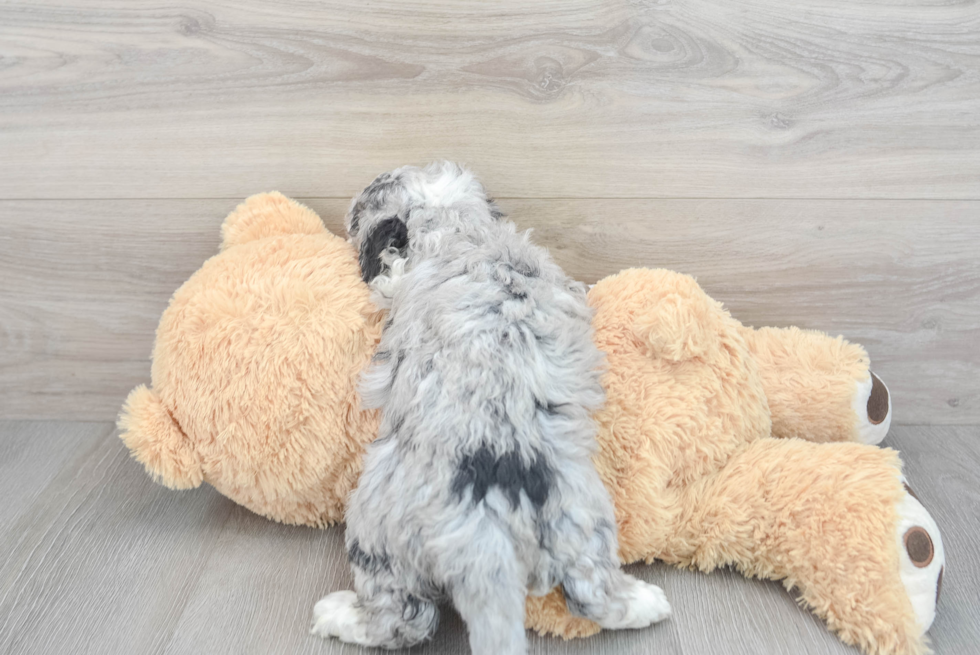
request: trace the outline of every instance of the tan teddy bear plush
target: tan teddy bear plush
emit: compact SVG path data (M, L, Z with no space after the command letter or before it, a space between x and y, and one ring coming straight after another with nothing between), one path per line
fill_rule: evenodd
M380 337L382 316L369 300L370 292L361 279L356 254L344 240L328 232L317 214L275 192L251 197L223 221L221 253L210 259L175 293L158 326L152 366L152 390L140 385L130 393L120 419L123 441L156 481L175 489L193 488L206 481L227 497L257 513L285 523L322 526L342 520L346 496L357 482L364 445L377 437L379 413L360 411L355 388L360 370L369 361Z
M616 505L623 562L659 560L704 571L731 564L746 575L783 581L844 640L870 653L919 654L928 650L924 634L932 622L945 560L937 524L906 487L897 452L872 446L886 434L892 413L887 389L871 372L863 348L813 331L744 328L689 277L669 271L632 269L602 280L591 289L596 343L608 356L607 403L596 416L599 427L596 465ZM364 446L376 436L379 414L360 410L355 383L378 343L383 320L361 278L355 251L342 239L328 232L314 212L274 192L251 197L224 220L221 252L206 262L175 294L161 320L153 353L152 388L138 387L128 397L119 421L123 441L156 481L181 490L207 482L229 498L262 515L286 523L323 526L342 520L345 497L357 482ZM592 635L599 627L568 614L559 591L542 598L528 598L528 627L566 637Z
M738 323L688 276L665 270L631 269L603 280L590 290L596 344L608 354L607 403L597 414L599 447L595 462L616 505L623 562L659 560L704 571L731 564L746 575L782 581L787 589L796 587L805 603L846 641L872 653L921 653L927 650L922 636L932 623L943 566L942 542L935 522L905 485L897 452L860 443L881 441L890 420L890 405L884 385L870 372L863 348L819 333L790 328L753 330ZM532 625L561 635L594 633L594 625L568 615L557 592L543 599L528 599Z

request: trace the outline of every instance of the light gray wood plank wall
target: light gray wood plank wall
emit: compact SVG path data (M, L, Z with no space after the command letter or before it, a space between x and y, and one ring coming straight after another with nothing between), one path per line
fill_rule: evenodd
M537 240L550 248L561 265L588 283L631 266L667 267L696 276L705 289L748 325L794 325L838 333L867 347L875 369L892 389L896 423L980 424L980 201L810 200L501 200L519 226L534 228ZM147 380L154 330L172 292L218 248L220 222L237 200L215 200L116 200L0 201L5 226L0 242L0 417L112 420L130 388ZM336 233L341 233L346 199L305 199Z
M311 201L336 228L342 205L380 170L445 156L470 163L522 225L532 225L571 274L588 281L633 265L664 266L697 275L705 288L749 324L796 324L840 333L864 343L896 395L896 421L963 424L980 420L977 265L980 236L980 10L973 4L905 0L887 5L828 0L590 1L410 2L194 1L173 6L154 0L46 0L0 4L0 336L0 417L108 419L130 387L147 379L150 335L170 293L215 250L218 220L242 197L271 187Z
M369 652L307 635L311 606L325 592L351 586L340 527L319 530L278 525L232 504L208 487L178 493L154 484L130 457L108 423L0 422L0 430L12 451L35 453L10 466L0 460L0 496L26 499L2 517L0 573L0 653L23 655L55 653L144 654L355 654ZM629 566L630 572L664 587L676 610L670 620L645 631L604 632L586 641L531 637L532 655L655 653L697 655L720 653L764 655L858 653L844 645L776 583L749 580L727 569L706 575L656 564ZM980 515L980 437L977 427L894 427L886 444L901 450L910 482L941 528L948 559L937 619L930 633L937 655L969 654L980 641L980 623L976 615L980 577L975 538ZM465 652L466 632L457 615L448 609L433 643L405 652L452 654Z
M975 4L904 0L885 4L830 0L561 0L440 3L432 0L229 2L196 0L175 5L152 0L6 2L0 9L0 150L3 154L1 198L240 197L271 186L299 196L349 197L372 175L402 163L446 157L475 165L498 195L521 197L689 197L980 198L980 42L980 13Z

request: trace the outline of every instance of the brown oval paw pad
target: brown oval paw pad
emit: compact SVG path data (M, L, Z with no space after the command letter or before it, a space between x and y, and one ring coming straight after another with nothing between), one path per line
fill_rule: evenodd
M915 566L919 568L923 568L929 565L934 556L934 548L932 540L927 531L923 528L918 526L914 526L907 531L904 536L904 542L907 553L910 559Z
M887 389L880 379L871 371L872 387L870 396L867 403L867 409L869 421L875 425L882 423L888 415L889 405L889 397Z

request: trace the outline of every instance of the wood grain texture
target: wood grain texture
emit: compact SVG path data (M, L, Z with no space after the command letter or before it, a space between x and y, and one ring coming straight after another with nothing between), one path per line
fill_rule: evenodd
M127 453L109 423L0 422L4 457L0 462L0 494L21 498L13 511L1 507L0 559L0 653L23 655L55 653L264 655L272 652L288 655L379 653L307 635L311 606L325 592L351 586L351 579L343 549L343 528L319 530L278 525L237 507L208 487L177 493L154 485ZM842 644L776 583L749 580L726 569L706 575L655 564L629 566L630 572L663 587L674 606L673 618L648 630L607 632L586 640L565 642L531 635L529 652L533 655L660 653L667 655L711 655L858 654ZM980 426L930 427L894 427L886 444L901 449L910 483L940 525L948 558L937 618L930 633L937 655L962 655L980 643L980 619L976 616L980 571L975 538L980 519ZM440 629L432 643L402 653L454 655L467 652L465 627L453 610L445 607Z
M112 430L111 426L95 423L90 424L20 421L7 421L0 424L0 535L9 536L15 532L14 526L23 513L37 501L38 497L61 470L98 443ZM25 470L30 472L29 478L25 478Z
M975 652L980 640L980 555L976 536L980 530L980 426L950 427L928 427L907 426L892 429L882 445L900 450L905 465L904 473L924 506L933 516L941 531L946 560L941 596L937 609L937 617L929 633L937 655Z
M348 197L378 172L398 165L448 157L474 165L499 195L518 197L677 197L980 198L980 11L975 3L898 0L886 4L828 0L565 0L438 3L431 0L334 1L228 2L201 0L174 5L154 0L22 1L0 5L0 198L239 197L270 186L296 196Z
M184 603L213 552L219 531L234 505L209 488L190 494L177 494L154 484L125 451L111 424L98 424L101 437L93 444L84 436L92 431L92 424L77 424L73 429L57 423L52 429L34 428L33 440L49 439L70 455L49 483L35 474L48 466L44 460L25 462L4 479L4 485L34 488L37 498L0 537L0 640L0 653L160 653L184 609ZM33 430L22 423L14 430Z
M648 200L502 200L501 205L521 227L534 228L536 241L548 247L569 273L589 283L630 266L664 267L695 275L704 288L747 325L797 325L842 335L867 347L875 369L892 389L896 423L972 424L980 421L980 240L980 201ZM4 224L0 246L0 417L112 420L130 388L147 381L155 328L171 294L218 248L220 220L236 205L236 200L0 201ZM339 234L347 200L304 199Z

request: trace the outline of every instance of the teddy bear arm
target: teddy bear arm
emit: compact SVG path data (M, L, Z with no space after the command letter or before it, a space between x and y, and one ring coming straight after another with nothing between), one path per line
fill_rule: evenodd
M887 433L891 420L891 404L887 387L870 371L867 353L862 347L820 332L795 328L762 328L758 330L741 326L741 334L756 362L768 400L772 418L772 435L781 438L794 437L816 442L854 441L870 444L879 443Z
M904 484L896 452L854 443L816 444L799 440L762 439L738 452L721 471L691 486L683 503L684 512L663 552L650 554L666 561L707 571L731 564L747 576L781 580L787 589L795 588L804 602L845 642L859 646L868 654L917 655L928 651L924 634L933 621L943 567L943 547L937 525Z

